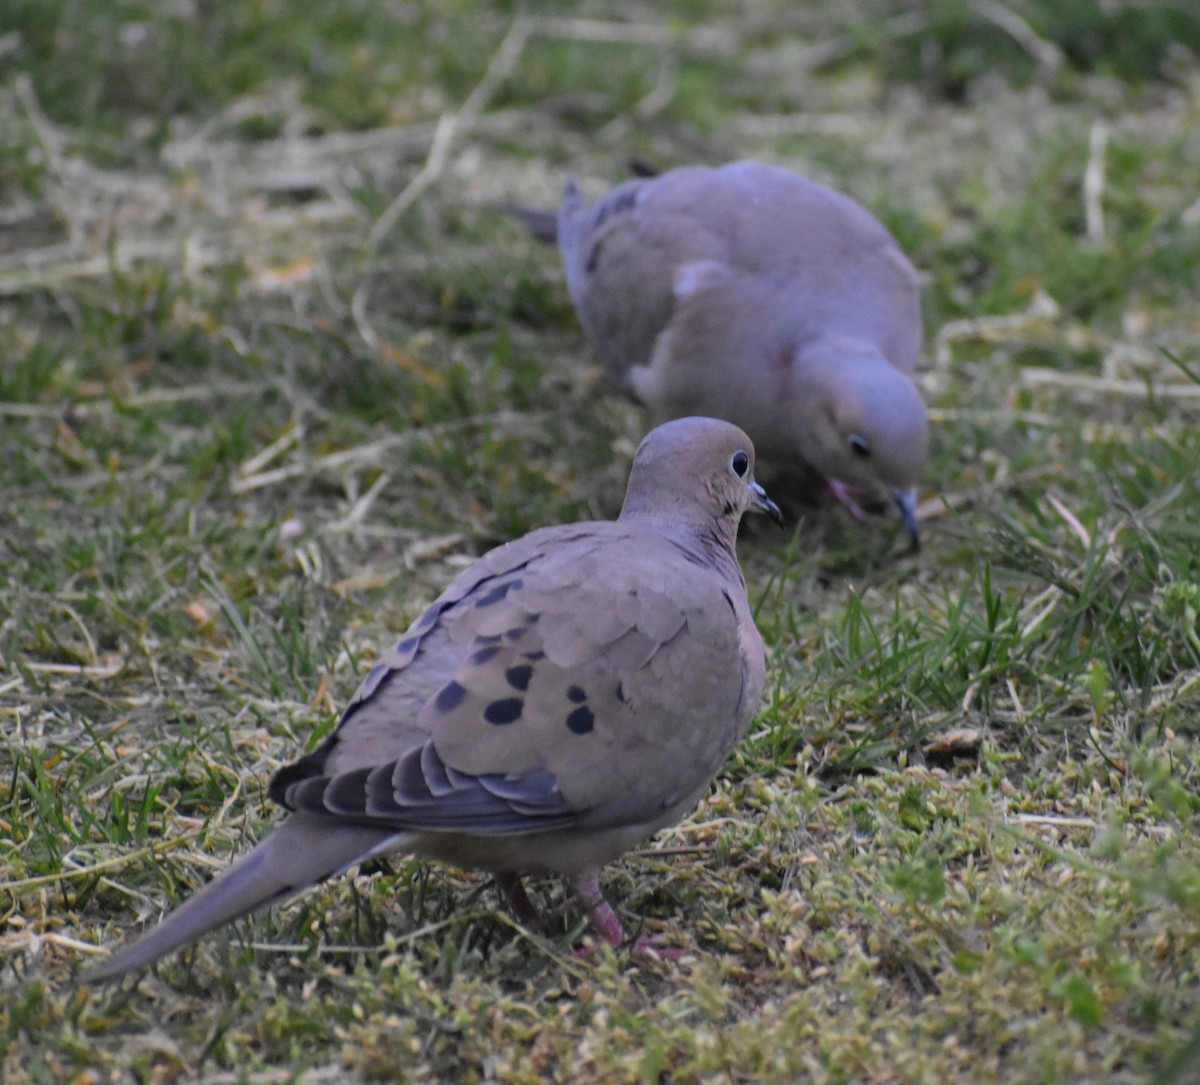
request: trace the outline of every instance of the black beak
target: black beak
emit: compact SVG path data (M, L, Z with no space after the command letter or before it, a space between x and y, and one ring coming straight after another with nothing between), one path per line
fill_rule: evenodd
M767 515L780 527L784 527L785 522L783 514L777 504L769 498L761 485L756 482L750 482L750 489L755 501L752 508Z
M914 553L920 550L920 530L916 512L916 491L915 487L906 491L894 491L892 497L911 541L911 549Z

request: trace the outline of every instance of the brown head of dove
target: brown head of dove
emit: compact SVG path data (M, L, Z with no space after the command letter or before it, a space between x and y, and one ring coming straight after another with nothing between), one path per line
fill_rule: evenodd
M855 200L782 168L743 161L715 169L691 167L625 183L594 205L586 207L574 182L568 184L555 229L572 298L586 333L613 376L660 420L696 413L733 421L752 437L763 461L817 476L858 516L854 489L890 494L915 546L919 543L915 490L929 453L926 408L913 382L923 334L916 272L888 230Z
M690 810L748 727L763 694L764 656L734 549L738 524L745 511L780 512L753 478L754 448L743 431L721 420L685 417L653 430L638 449L619 519L542 528L490 552L455 579L366 677L335 729L319 748L276 773L269 794L290 813L273 833L150 930L82 978L89 984L113 979L194 941L212 929L296 893L381 852L404 851L494 873L523 920L536 918L519 875L552 871L566 876L604 939L623 942L623 927L599 890L598 869Z

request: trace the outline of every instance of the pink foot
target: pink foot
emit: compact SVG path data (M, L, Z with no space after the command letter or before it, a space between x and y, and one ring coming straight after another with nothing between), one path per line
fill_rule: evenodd
M615 948L623 947L627 942L627 935L616 913L600 892L597 874L593 872L577 877L573 882L576 900L589 910L593 924L603 939ZM654 938L640 937L631 943L632 953L644 953L663 959L678 959L685 956L686 951L672 947L660 946ZM574 956L581 959L590 956L595 947L583 947L574 951Z

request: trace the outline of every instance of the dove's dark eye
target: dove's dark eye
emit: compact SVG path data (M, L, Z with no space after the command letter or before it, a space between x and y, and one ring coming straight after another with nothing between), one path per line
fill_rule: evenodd
M744 478L749 468L749 457L745 452L740 450L733 455L730 466L733 472L740 478Z
M851 451L860 459L866 460L870 458L871 454L870 448L866 440L860 436L856 435L851 435L848 440Z

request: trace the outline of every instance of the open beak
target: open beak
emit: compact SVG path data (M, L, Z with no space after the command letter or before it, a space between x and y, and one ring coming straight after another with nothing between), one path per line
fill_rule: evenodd
M768 516L780 527L784 527L784 516L777 504L769 498L761 485L756 482L750 482L750 489L754 499L753 508L757 511L764 513Z
M894 491L892 497L911 541L911 549L914 553L920 550L920 530L916 512L917 495L915 487L905 491Z

